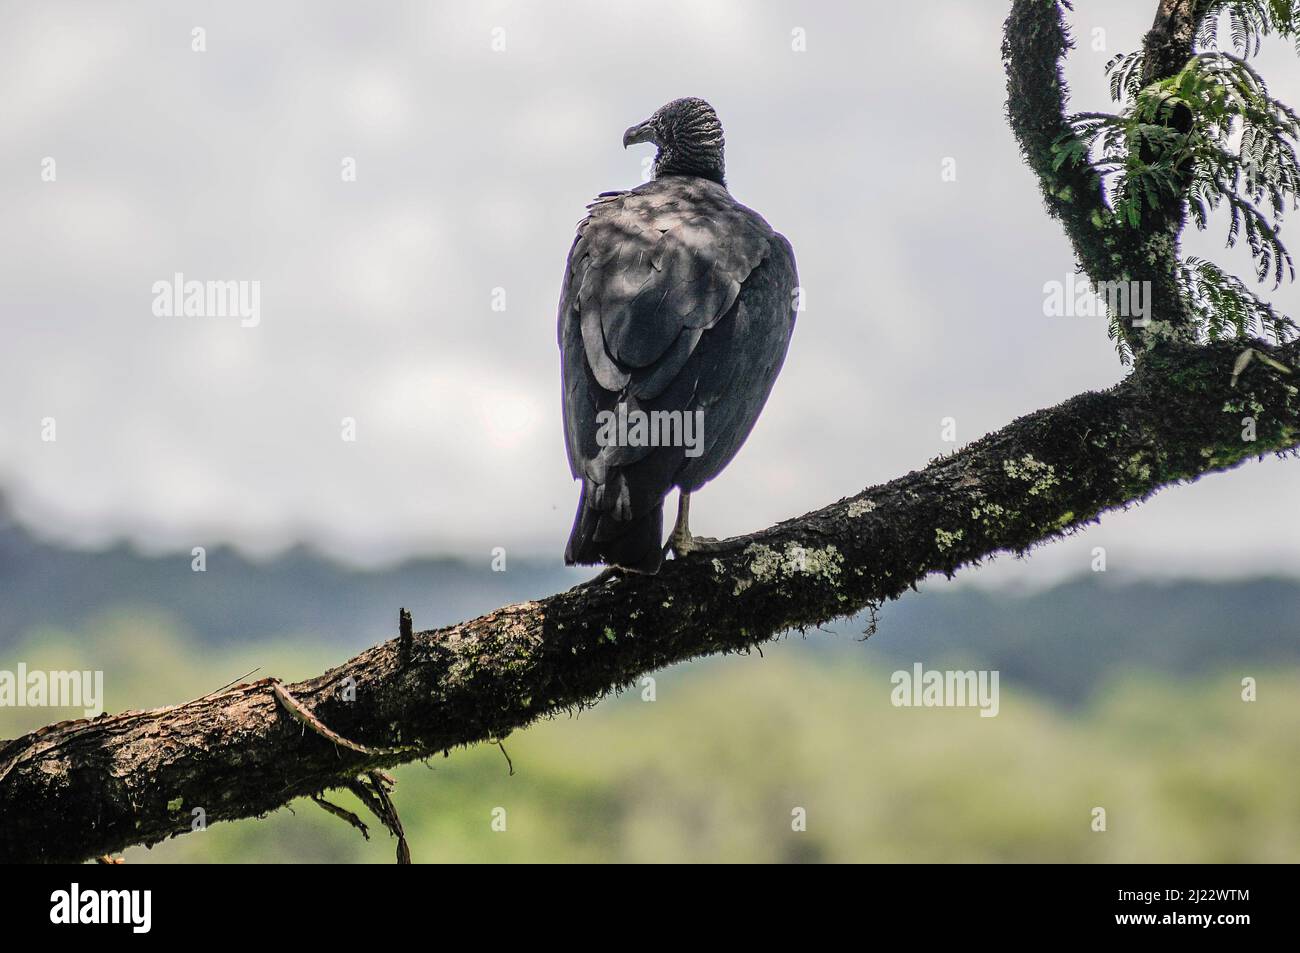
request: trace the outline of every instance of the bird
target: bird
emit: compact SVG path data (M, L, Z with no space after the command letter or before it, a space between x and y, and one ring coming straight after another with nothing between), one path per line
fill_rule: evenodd
M701 98L674 99L623 133L623 147L650 142L657 148L649 180L634 188L599 193L579 223L564 271L558 314L564 432L571 475L581 482L580 500L564 555L566 565L603 565L646 574L658 573L669 550L677 559L713 547L717 541L690 535L690 496L725 468L747 438L767 400L787 354L799 304L797 269L791 244L758 213L735 200L726 186L723 128L714 108ZM667 545L662 541L664 500L674 487L679 490L677 517Z

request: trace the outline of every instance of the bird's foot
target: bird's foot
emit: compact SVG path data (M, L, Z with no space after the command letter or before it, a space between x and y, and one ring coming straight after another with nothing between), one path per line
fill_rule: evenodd
M692 553L701 552L715 552L721 550L720 541L713 538L692 536L687 533L675 533L670 536L666 550L672 552L675 558L682 558Z

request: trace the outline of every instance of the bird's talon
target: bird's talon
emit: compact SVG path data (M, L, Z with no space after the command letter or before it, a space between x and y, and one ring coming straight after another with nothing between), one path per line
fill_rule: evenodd
M678 559L693 553L719 551L721 547L717 539L708 537L688 536L681 537L675 536L670 538L669 547Z
M680 559L691 553L694 549L693 545L694 541L689 537L681 537L675 536L669 539L668 547L672 552L674 557Z

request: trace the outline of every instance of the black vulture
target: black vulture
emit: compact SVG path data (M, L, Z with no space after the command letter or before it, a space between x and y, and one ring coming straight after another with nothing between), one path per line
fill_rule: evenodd
M714 109L701 98L673 100L624 133L623 145L651 142L658 147L651 180L631 190L601 193L589 206L568 257L559 307L565 436L571 471L582 483L581 498L565 554L566 564L606 564L646 573L656 573L663 561L663 500L672 487L680 488L678 518L668 544L679 557L705 545L688 530L689 495L722 471L750 433L784 361L795 319L797 278L792 248L759 214L734 200L724 183L723 130Z

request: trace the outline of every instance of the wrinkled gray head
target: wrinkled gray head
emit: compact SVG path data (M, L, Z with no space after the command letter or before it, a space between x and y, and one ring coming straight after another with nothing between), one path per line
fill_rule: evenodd
M687 97L670 102L659 109L648 119L627 129L623 137L624 147L637 143L651 142L658 146L654 167L654 176L675 174L700 176L724 184L724 140L722 126L713 108L701 98Z

